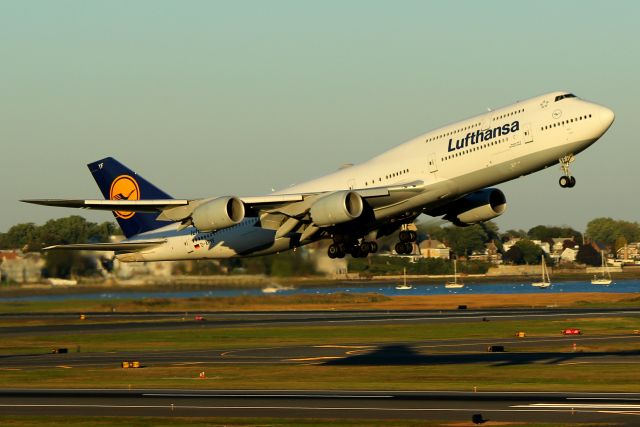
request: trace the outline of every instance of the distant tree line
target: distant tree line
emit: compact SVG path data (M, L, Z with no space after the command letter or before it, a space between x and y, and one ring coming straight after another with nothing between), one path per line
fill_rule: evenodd
M600 265L600 255L591 243L595 242L616 251L628 243L640 241L640 223L608 218L596 218L588 223L585 235L568 226L556 226L538 225L528 230L508 230L502 233L493 221L467 227L445 226L434 224L434 220L418 221L419 240L432 239L441 241L451 248L453 256L461 260L484 250L487 243L493 242L503 257L504 262L514 264L537 264L545 253L533 240L537 240L553 244L553 238L565 237L564 247L578 247L577 262L589 265ZM22 249L26 251L39 251L48 245L107 241L110 235L121 233L114 222L93 223L77 215L48 221L43 225L24 223L14 225L6 233L0 233L0 249ZM315 275L314 265L303 251L288 251L280 254L251 258L183 263L176 263L176 272L180 274L212 274L233 273L266 274L277 276ZM349 270L375 274L387 272L402 273L402 267L413 273L451 274L451 262L437 259L429 259L410 264L383 257L370 257L366 259L349 260ZM45 274L58 277L95 274L96 269L95 260L72 251L64 252L52 251L45 254L46 266ZM488 263L460 263L460 271L469 273L487 271ZM391 249L397 237L389 236L379 241L381 249ZM503 243L514 238L521 238L508 251L504 251Z
M107 242L109 237L119 231L115 224L111 222L96 223L90 222L80 216L71 216L64 218L49 220L43 225L39 226L32 223L23 223L12 226L6 233L0 233L0 249L21 249L26 252L40 251L44 247L59 244L67 244L93 242ZM84 256L76 251L47 251L45 255L45 268L44 272L45 277L61 277L66 278L76 276L90 276L96 274L97 270L96 258Z
M119 229L113 222L93 223L80 216L75 215L63 218L50 220L40 226L33 223L23 223L12 226L6 233L0 233L0 249L23 249L27 251L39 251L44 247L58 244L89 243L106 242L111 235L119 233Z

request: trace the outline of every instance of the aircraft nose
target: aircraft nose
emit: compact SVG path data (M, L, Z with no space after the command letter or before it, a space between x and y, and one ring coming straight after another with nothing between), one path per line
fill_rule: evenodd
M601 110L599 114L600 118L600 120L605 129L605 130L609 128L613 122L615 118L615 116L614 112L610 109L605 107L601 107Z

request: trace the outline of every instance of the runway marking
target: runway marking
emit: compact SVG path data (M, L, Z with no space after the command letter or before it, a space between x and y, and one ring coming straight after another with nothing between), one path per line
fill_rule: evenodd
M199 393L185 394L177 393L179 394L163 393L143 393L142 396L151 397L220 397L224 398L231 397L235 398L250 397L254 398L257 397L304 398L334 398L357 399L363 398L366 399L370 398L381 399L390 399L396 397L392 395L345 395L323 394L276 394L266 393L262 394L258 393L250 394L211 394Z
M629 314L633 314L637 315L638 311L617 311L615 312L600 312L578 313L547 313L529 314L525 313L509 315L501 314L491 314L491 312L486 312L482 315L454 316L423 317L395 318L367 319L347 319L325 320L321 319L310 321L309 323L327 322L328 323L362 322L404 321L427 320L452 320L475 319L489 318L493 319L506 318L516 318L521 319L527 317L557 317L568 316L573 317L586 316L597 316Z
M72 366L64 365L59 365L55 367L66 369L72 369Z
M512 408L522 408L563 409L613 409L640 410L640 404L608 404L604 403L600 404L578 403L533 403L535 404L519 405L513 405Z
M598 361L597 359L592 361L573 362L557 363L558 366L574 365L593 364L640 364L640 361L618 361L602 360ZM588 357L610 357L610 355L605 355L601 356L595 355L591 355Z
M171 364L173 366L186 366L204 364L209 362L176 362Z
M564 413L568 412L581 413L608 413L622 415L626 415L625 412L606 411L585 409L581 410L577 410L569 408L539 408L535 409L519 408L501 409L479 408L395 408L373 407L324 407L302 406L214 406L174 405L134 405L80 404L0 404L0 407L17 408L83 408L106 409L154 409L173 410L177 409L186 410L289 410L312 411L357 411L368 412L372 411L381 412L472 412L499 413L538 412L551 412ZM637 415L635 412L628 415Z
M620 411L600 411L598 412L604 413L620 415L631 415L640 416L640 412L636 412Z
M535 337L529 340L525 339L506 341L497 338L492 341L477 341L469 343L433 344L429 344L416 346L416 348L456 347L480 345L485 345L494 344L496 340L503 344L521 344L525 343L532 344L543 344L551 342L567 342L567 346L571 344L569 341L574 340L579 342L584 341L592 341L616 339L640 339L640 335L615 335L611 336L576 337L568 338L570 337L557 337L553 336L547 337Z
M337 356L325 356L323 357L316 357L300 358L296 358L284 359L282 360L291 361L297 361L301 362L310 361L317 361L324 360L341 359L345 357Z
M314 348L342 348L361 349L371 348L375 346L367 345L315 345Z

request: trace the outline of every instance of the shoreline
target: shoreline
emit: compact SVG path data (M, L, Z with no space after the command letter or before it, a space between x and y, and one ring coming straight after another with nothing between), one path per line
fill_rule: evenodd
M202 277L193 281L183 280L166 283L128 283L124 284L106 282L101 284L91 283L72 285L54 285L45 283L21 285L0 285L0 298L7 298L37 296L49 296L62 295L71 293L78 294L80 299L82 294L113 293L168 292L237 290L258 290L270 286L294 286L298 289L324 287L328 288L341 285L347 285L354 288L369 286L373 284L382 284L387 285L396 283L402 280L404 276L387 276L376 278L340 279L315 278L311 277L282 279L278 278L256 277L255 282L245 277L240 282L232 276L228 276L229 280L224 280L227 276L215 276L215 281L207 282L208 277ZM535 279L539 276L520 275L511 276L459 275L466 285L516 283ZM427 276L407 275L407 279L413 285L441 285L443 281L452 276ZM581 274L579 275L559 275L553 277L553 283L559 283L577 281L587 281L591 279L592 274ZM632 274L618 274L614 277L614 281L624 281L638 279L636 272Z

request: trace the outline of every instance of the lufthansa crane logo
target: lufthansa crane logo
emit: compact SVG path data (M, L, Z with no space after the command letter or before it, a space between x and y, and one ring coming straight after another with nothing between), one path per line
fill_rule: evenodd
M110 200L126 200L133 201L140 200L140 193L139 186L135 179L128 175L119 175L112 183L110 189ZM124 219L128 219L134 216L136 212L120 211L114 211L114 214L118 217Z

